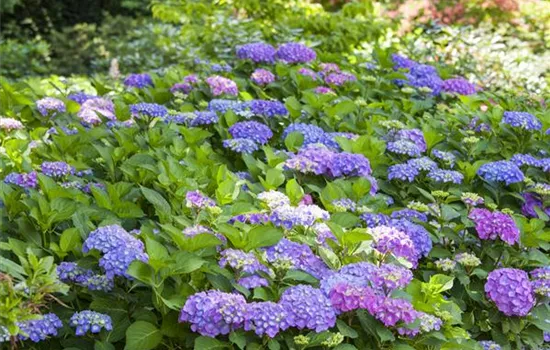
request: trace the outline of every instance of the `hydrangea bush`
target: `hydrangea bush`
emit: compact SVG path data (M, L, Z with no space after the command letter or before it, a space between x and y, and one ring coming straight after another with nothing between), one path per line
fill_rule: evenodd
M452 66L426 64L389 50L380 50L366 62L321 53L304 43L290 42L274 44L253 42L235 47L230 62L193 63L161 73L131 73L123 82L107 78L94 80L94 91L81 92L75 87L46 97L26 86L1 90L1 219L0 249L5 253L0 260L0 339L5 345L52 349L384 349L544 349L550 330L549 216L550 200L550 113L537 102L496 94L452 73Z

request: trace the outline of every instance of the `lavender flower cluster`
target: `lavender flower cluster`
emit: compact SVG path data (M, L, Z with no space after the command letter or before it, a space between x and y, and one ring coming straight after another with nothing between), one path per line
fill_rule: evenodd
M114 285L114 281L110 278L104 275L96 274L91 270L82 268L73 262L63 262L57 266L57 271L60 281L67 283L74 283L85 287L93 291L103 291L107 292L113 289Z
M70 326L75 327L76 332L75 332L77 336L82 336L89 332L94 333L99 333L103 329L110 332L113 328L112 323L110 316L89 310L85 310L80 312L76 312L70 319Z
M271 118L288 115L288 111L283 103L279 101L261 100L252 100L244 102L232 100L214 99L208 103L208 111L217 112L223 114L230 110L238 115L246 118L250 118L255 116L260 117Z
M510 245L512 245L519 242L520 232L513 219L510 215L497 211L491 212L490 210L481 208L475 208L469 213L469 218L474 221L476 230L480 239L485 240L494 240L498 237Z
M36 188L38 184L37 172L33 171L28 173L19 173L13 172L9 174L3 179L6 184L12 184L21 187L25 189Z

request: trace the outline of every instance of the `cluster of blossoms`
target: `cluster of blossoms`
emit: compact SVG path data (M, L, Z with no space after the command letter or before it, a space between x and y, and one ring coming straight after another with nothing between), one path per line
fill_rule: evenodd
M504 113L502 122L511 126L515 128L518 128L530 131L537 130L542 130L542 124L540 120L533 115L529 113L525 112L511 111L504 112Z
M316 205L300 205L296 207L288 205L283 205L274 208L268 219L276 226L284 227L286 229L290 229L296 226L312 227L319 220L329 220L329 213Z
M264 224L268 222L269 220L269 215L266 213L248 213L246 214L242 214L234 216L227 222L231 224L232 224L236 222L246 223L254 225L255 224Z
M108 278L112 279L116 276L123 276L127 278L132 278L126 272L129 266L133 261L138 260L148 262L148 256L144 251L144 244L139 240L118 225L105 226L100 227L90 233L88 237L83 244L82 251L86 253L93 249L100 251L103 255L99 261L99 266L104 269Z
M307 63L316 59L317 55L316 55L315 51L302 44L298 43L286 43L279 46L277 50L275 55L277 59L285 63L290 64Z
M67 96L67 98L81 105L88 100L92 99L97 98L97 96L88 94L82 91L79 92L75 93L74 93Z
M232 149L237 152L250 153L258 149L260 145L266 144L273 135L272 131L267 125L253 121L237 122L228 129L233 139L227 140L224 141L224 146Z
M36 343L42 341L46 339L50 336L57 336L58 330L64 326L59 318L59 317L52 313L42 315L40 319L35 320L31 320L23 322L18 322L18 326L21 333L19 337L21 340L25 340L29 339Z
M539 213L537 212L537 208L541 212L545 213L546 215L550 215L550 206L544 206L543 201L540 195L530 192L523 193L524 202L521 208L522 214L528 217L535 218L539 218Z
M188 95L199 82L199 79L197 75L193 74L190 75L186 76L183 79L183 83L177 83L172 86L170 90L172 93L181 92Z
M530 272L533 290L535 291L535 293L544 297L550 297L550 266L546 266L544 267L538 268Z
M137 118L163 118L168 114L168 110L165 106L154 103L138 103L130 105L130 110L132 117Z
M309 246L305 244L301 244L284 238L275 245L267 248L263 252L265 260L276 269L281 270L293 269L305 271L315 277L318 278L327 274L329 270L325 263L316 255L313 252Z
M124 83L124 85L128 87L143 88L151 86L153 86L153 81L150 75L146 73L142 73L144 74L131 74L125 78Z
M56 161L54 162L43 162L41 165L41 171L44 175L55 178L61 178L69 175L73 175L75 172L75 168L66 163L61 161Z
M8 184L12 184L26 189L36 188L38 184L37 172L33 171L28 173L19 173L13 172L9 174L4 178L4 182Z
M478 169L477 174L485 180L491 182L503 182L508 185L515 183L522 182L525 177L523 173L516 164L510 161L501 160L503 161L499 161L491 162L484 164Z
M190 112L177 114L173 115L167 115L164 119L165 123L185 124L191 127L195 127L214 124L218 123L219 119L218 115L214 112L208 111L196 111Z
M496 211L491 212L490 210L481 208L475 208L469 213L469 218L474 221L476 230L480 239L485 240L495 240L498 236L502 240L511 245L519 242L520 232L513 219L510 215L502 212Z
M232 80L218 75L214 75L207 78L206 83L210 86L211 92L213 96L219 96L225 94L234 96L238 95L238 88L236 83Z
M112 279L104 275L95 274L92 270L82 268L73 262L63 262L57 266L57 272L60 280L63 282L71 282L86 287L90 290L98 291L99 290L107 292L113 289L114 283Z
M39 112L42 116L47 117L49 116L52 117L56 116L58 113L62 113L66 112L66 107L64 102L56 98L48 97L36 101L36 105Z
M101 116L111 121L116 121L115 108L113 102L109 100L102 98L97 97L97 98L88 99L82 104L80 109L77 115L81 121L85 125L96 125L102 123Z
M485 291L488 298L493 301L499 310L507 316L526 316L535 304L535 299L533 287L527 273L521 270L510 268L502 268L490 271L485 286Z
M215 201L203 194L198 190L196 191L190 191L186 193L186 205L188 208L203 209L216 206Z
M412 264L416 265L418 261L418 254L415 249L415 245L408 235L402 231L394 227L388 226L378 226L369 230L369 231L373 237L374 242L373 247L384 257L389 254L406 259Z
M313 144L322 144L329 148L336 150L341 149L335 137L343 137L349 139L354 139L358 137L356 134L348 133L325 132L322 128L312 124L293 123L288 125L283 132L282 137L284 139L290 134L295 132L300 133L303 137L302 147Z
M467 95L471 95L476 93L478 89L476 85L461 77L444 80L440 77L435 67L431 66L432 65L421 64L402 55L395 54L391 56L394 63L394 70L403 69L409 71L405 75L408 80L399 80L395 82L399 85L408 84L414 87L421 88L429 88L433 95L439 95L442 91L450 94Z
M516 154L509 160L514 163L519 167L527 165L527 166L539 168L546 172L550 171L550 158L542 158L540 159L532 155L528 154Z
M417 129L403 129L390 133L389 138L390 138L387 144L387 150L393 153L402 155L406 155L412 157L418 157L427 150L427 145L423 134L421 130Z
M283 103L279 101L263 100L252 100L243 102L239 101L219 99L212 99L208 105L208 111L217 112L223 114L230 110L238 115L246 118L250 118L255 116L260 117L271 118L288 115L288 111Z
M237 47L236 52L238 58L250 60L255 63L274 63L275 61L276 50L273 46L263 43L259 42L257 43L252 43L244 45Z
M89 310L84 310L86 311L77 312L71 317L70 322L70 326L75 327L77 336L83 336L89 331L92 333L99 333L103 329L110 332L113 328L112 323L110 316Z
M1 130L10 131L16 130L23 129L24 126L21 122L17 120L12 118L0 117L0 128Z
M256 84L258 85L263 86L267 85L275 81L275 76L271 71L264 69L258 68L260 69L257 69L251 74L250 79L252 81Z

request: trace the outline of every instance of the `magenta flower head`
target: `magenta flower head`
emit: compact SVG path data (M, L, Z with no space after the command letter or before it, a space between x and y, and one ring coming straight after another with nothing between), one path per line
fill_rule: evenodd
M215 337L220 334L224 335L229 334L232 330L240 328L244 323L247 312L247 306L246 301L242 295L222 292L214 290L196 293L188 298L180 313L179 322L187 322L191 324L191 330L204 336Z
M251 75L251 80L258 85L263 86L267 85L275 81L275 75L271 72L269 70L263 69L256 69Z
M526 272L518 269L508 268L500 268L489 273L485 287L485 291L488 299L492 300L496 305L498 309L507 316L526 316L535 304L535 299L532 285Z
M279 46L276 55L277 59L284 62L288 64L307 63L316 59L316 55L315 51L308 47L302 44L298 43L286 43Z
M23 128L23 124L19 121L15 119L11 118L0 117L0 129L3 130L9 131L22 129Z
M37 108L41 115L45 117L50 116L54 116L59 113L63 113L66 111L66 107L63 101L59 100L58 98L47 97L36 101Z
M498 211L492 212L486 209L479 208L475 208L469 213L469 218L474 221L476 230L480 239L485 240L494 240L498 237L510 245L512 245L519 242L520 232L513 219L510 215Z
M230 95L234 95L234 96L238 95L238 88L236 83L232 80L218 75L207 77L206 82L210 86L211 92L214 96L219 96L225 94Z

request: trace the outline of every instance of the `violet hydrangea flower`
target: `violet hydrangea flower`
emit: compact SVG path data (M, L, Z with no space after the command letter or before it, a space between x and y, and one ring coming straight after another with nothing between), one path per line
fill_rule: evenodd
M417 259L418 254L415 249L414 244L410 238L403 232L396 228L388 226L380 226L373 228L368 231L372 234L374 241L373 247L382 255L391 254L395 256L404 258L414 265L416 265L418 258Z
M24 127L22 123L21 122L17 120L12 118L0 117L0 128L1 130L10 131L22 129Z
M280 304L272 302L255 302L247 305L246 310L246 314L244 324L244 329L247 331L253 330L257 336L261 336L266 335L270 338L274 338L280 331L284 331L290 326L288 322L289 316L287 310Z
M216 203L210 198L199 191L195 191L190 191L186 193L186 207L191 208L204 209L208 207L212 207L216 206Z
M126 77L124 81L124 85L128 87L143 88L150 86L154 86L153 81L150 75L146 73L142 73L144 74L131 74Z
M287 322L291 326L300 329L311 329L318 333L326 330L334 326L336 321L336 315L329 299L319 290L307 285L297 285L286 289L282 295L279 303L281 304L288 314Z
M477 91L476 85L461 77L456 78L444 80L442 86L441 85L442 90L448 93L463 95L474 95Z
M223 146L237 153L242 153L249 154L254 152L259 149L259 145L252 140L245 138L237 138L233 139L228 139L223 141Z
M357 80L357 79L353 74L342 72L344 73L336 72L335 73L331 73L326 76L325 79L325 83L336 86L341 86L349 82L352 82Z
M274 47L268 44L260 42L247 44L237 47L237 57L240 59L246 59L250 60L255 63L274 63L276 51Z
M448 183L461 184L464 177L464 175L457 171L440 169L434 169L428 173L427 177L435 182L440 183Z
M246 301L242 295L222 292L214 290L196 293L188 298L180 313L179 322L187 322L191 324L191 330L204 336L213 337L229 334L232 330L240 328L244 323L247 312L247 308Z
M66 112L66 107L64 102L59 99L50 97L46 97L36 101L37 108L41 115L45 117L49 116L53 117L59 113L63 113Z
M81 105L88 100L93 99L98 97L98 96L87 94L82 91L72 94L68 95L67 98Z
M497 211L492 212L486 209L478 208L473 208L468 217L474 221L476 230L481 240L494 240L498 237L510 245L512 245L519 242L520 232L513 219L510 215Z
M263 100L250 100L245 105L253 116L257 116L269 118L288 115L288 111L284 104L279 101Z
M312 61L316 59L316 55L315 51L308 47L302 44L298 43L286 43L281 45L280 45L276 52L276 56L278 60L282 61L288 64L305 63Z
M258 68L260 69L257 69L251 74L250 78L252 81L258 85L263 86L267 85L275 81L275 75L271 72L269 70Z
M152 118L159 117L161 118L166 116L168 114L168 110L165 106L154 103L139 103L130 105L130 111L133 117L148 117Z
M504 113L502 122L516 128L518 128L530 131L533 130L542 130L542 123L538 118L531 114L526 112L510 111L503 112Z
M374 271L371 282L373 286L384 291L387 294L396 289L403 288L407 286L412 280L413 276L411 271L403 267L397 265L391 264L383 264Z
M34 171L27 173L17 173L13 172L9 174L4 178L4 182L8 184L12 184L26 189L32 188L36 188L38 186L38 182L37 173Z
M266 125L258 122L252 121L246 121L244 122L238 122L232 125L228 130L233 138L242 138L249 139L260 144L266 144L273 135L273 133L270 128Z
M388 180L400 180L406 182L413 182L419 174L418 169L412 166L407 163L403 164L399 164L393 165L388 168Z
M101 119L100 116L107 118L108 120L115 121L116 119L115 112L115 108L113 102L109 100L103 98L99 98L90 99L86 101L82 104L80 109L77 115L81 120L84 124L91 125L96 125L101 123Z
M507 316L526 316L535 304L534 292L530 281L526 272L521 270L510 268L502 268L491 271L487 277L487 281L484 288L488 298L494 302L499 310Z
M314 254L309 246L291 241L283 237L276 245L269 247L264 250L265 260L270 263L276 268L301 270L306 272L317 278L319 278L327 274L329 270L325 263L320 258Z
M207 77L206 82L210 87L211 92L213 96L219 96L225 94L230 95L234 95L234 96L238 95L238 88L236 83L232 80L218 75Z

